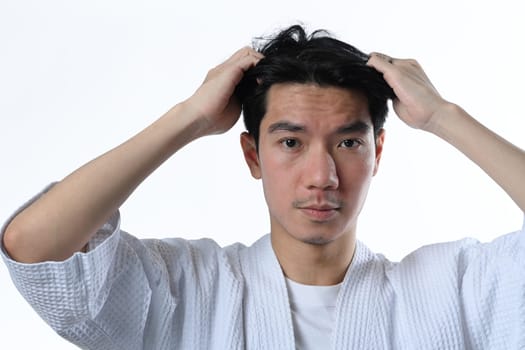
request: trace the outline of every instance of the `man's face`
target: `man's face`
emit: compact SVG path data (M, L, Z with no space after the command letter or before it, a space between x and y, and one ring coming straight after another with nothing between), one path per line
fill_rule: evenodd
M332 242L346 235L354 235L358 216L366 197L372 176L376 173L381 153L384 136L382 131L375 141L366 97L362 93L334 87L322 87L312 84L296 84L289 83L272 85L267 96L267 111L261 123L258 155L252 138L245 134L243 144L245 156L253 176L262 179L265 197L269 208L272 235L291 238L307 243L320 245Z

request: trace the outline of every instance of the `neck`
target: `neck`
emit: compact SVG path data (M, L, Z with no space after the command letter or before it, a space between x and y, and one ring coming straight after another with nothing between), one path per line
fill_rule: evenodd
M287 234L271 234L272 245L285 276L294 281L302 284L313 285L332 285L340 283L343 279L350 264L355 250L355 229L344 234L335 240L325 244L317 245L303 242Z

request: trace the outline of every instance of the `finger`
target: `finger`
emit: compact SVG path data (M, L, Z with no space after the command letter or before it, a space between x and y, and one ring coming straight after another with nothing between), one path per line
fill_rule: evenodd
M245 55L232 61L225 62L218 67L217 68L214 73L214 76L222 75L226 78L231 80L235 86L238 84L246 71L254 66L259 62L261 58L254 55ZM211 77L207 77L207 80L211 78Z
M250 54L240 58L234 62L231 63L242 69L243 72L254 66L263 58L259 55L254 55Z
M234 80L237 84L242 77L242 75L245 71L254 66L265 56L248 47L246 47L241 49L236 52L228 59L220 64L209 71L204 80L205 82L227 72L233 72L238 70L239 77L235 77Z
M370 57L367 63L367 65L372 67L379 71L379 72L384 73L393 67L393 66L396 61L397 60L387 55L380 53L375 52L370 54Z
M388 63L393 64L394 59L392 57L382 53L379 53L375 52L371 54L371 55L381 59L388 62Z
M243 47L237 51L225 61L220 64L213 69L216 71L222 71L223 69L227 69L227 67L236 66L240 65L243 71L247 70L246 65L248 65L248 68L258 63L260 59L264 58L264 55L256 51L250 47Z
M248 56L252 56L260 59L264 57L263 55L252 48L248 46L245 46L234 53L226 62L231 61L233 61L241 59L244 57Z

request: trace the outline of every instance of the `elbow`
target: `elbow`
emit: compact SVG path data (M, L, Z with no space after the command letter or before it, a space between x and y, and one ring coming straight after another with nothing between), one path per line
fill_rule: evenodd
M18 233L17 235L18 230L15 225L11 221L5 229L2 238L2 245L6 253L14 260L18 260L14 258L17 254L18 248L17 249L18 239L17 240Z
M34 225L28 225L28 221L20 220L16 217L5 229L1 242L5 251L10 258L15 261L28 264L50 261L63 261L69 258L77 251L82 251L82 245L78 248L66 246L63 240L58 239L57 235L53 235L48 233Z
M15 221L11 221L5 229L4 233L2 237L2 244L7 255L13 260L23 263L35 263L45 261L40 258L35 254L39 251L35 249L31 249L30 245L27 244L27 239L28 235L17 225Z

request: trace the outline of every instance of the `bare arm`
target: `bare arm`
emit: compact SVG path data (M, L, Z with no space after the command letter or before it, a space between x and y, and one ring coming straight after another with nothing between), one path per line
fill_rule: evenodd
M234 125L240 115L240 108L231 96L244 71L257 63L262 56L249 48L245 48L240 50L225 62L210 71L201 87L187 100L177 105L144 130L119 146L86 164L55 185L52 189L15 217L7 227L4 236L4 246L12 258L21 262L31 263L49 260L64 260L84 247L96 231L129 196L139 184L159 166L179 149L190 142L202 136L225 132Z
M439 111L441 115L437 117L436 122L431 125L428 130L453 145L478 165L509 195L522 211L525 212L525 151L507 141L478 122L458 106L452 104Z
M430 132L443 139L458 149L473 161L504 189L524 213L525 211L525 152L488 129L478 122L458 106L443 99L436 90L417 62L413 60L393 59L381 54L373 54L368 63L383 74L385 79L394 90L398 98L394 102L394 108L399 117L410 126Z

